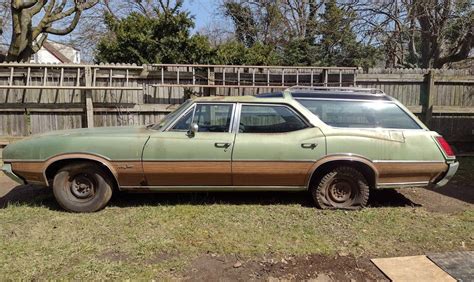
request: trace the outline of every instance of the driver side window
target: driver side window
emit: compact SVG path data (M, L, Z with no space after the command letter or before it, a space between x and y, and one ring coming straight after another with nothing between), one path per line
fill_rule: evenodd
M193 122L198 124L199 129L198 132L229 132L231 121L233 105L231 104L198 104L196 107L195 116L194 114Z
M229 132L231 124L232 112L233 108L233 104L197 104L196 106L188 110L188 112L180 118L170 130L171 131L188 131L192 122L197 123L199 128L198 132Z

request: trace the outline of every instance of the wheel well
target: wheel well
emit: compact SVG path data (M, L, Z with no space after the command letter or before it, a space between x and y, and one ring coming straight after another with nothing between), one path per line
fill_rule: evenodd
M75 158L73 159L69 159L59 160L52 163L46 168L45 175L47 181L50 187L54 178L54 177L59 170L64 166L76 163L92 163L97 165L104 169L105 172L108 173L112 180L114 184L114 189L118 188L118 184L117 180L113 174L107 166L98 161L94 160L86 159Z
M366 179L368 183L370 188L375 188L376 182L376 175L374 170L369 166L363 163L358 161L342 160L333 161L327 162L321 165L316 168L311 177L310 184L310 188L313 183L317 182L327 173L333 169L337 167L343 166L347 166L352 167L358 170Z

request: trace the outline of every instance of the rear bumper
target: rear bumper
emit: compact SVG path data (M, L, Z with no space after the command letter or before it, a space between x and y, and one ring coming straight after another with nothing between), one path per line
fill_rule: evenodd
M451 179L455 174L457 171L459 167L459 162L455 162L448 165L448 169L442 178L433 184L433 187L437 188L440 187L445 186Z
M20 177L15 174L12 170L11 164L6 163L6 164L3 165L1 170L10 178L16 182L20 184L25 184L25 182Z

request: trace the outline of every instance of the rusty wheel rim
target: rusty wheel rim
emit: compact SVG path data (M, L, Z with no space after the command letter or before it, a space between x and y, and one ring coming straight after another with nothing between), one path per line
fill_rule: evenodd
M352 180L343 178L341 179L334 179L328 186L328 195L329 199L333 204L337 205L346 204L351 202L354 196L354 192L356 188L355 184Z
M86 199L94 196L95 194L95 189L96 185L95 185L94 181L92 181L89 175L85 174L78 174L73 177L70 183L70 190L73 196L79 199Z

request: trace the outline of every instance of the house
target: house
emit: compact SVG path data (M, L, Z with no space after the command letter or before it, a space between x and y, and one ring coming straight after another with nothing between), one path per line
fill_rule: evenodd
M46 63L59 64L63 63L70 64L77 64L81 63L81 56L80 50L70 46L61 43L50 41L49 40L44 42L40 50L31 57L30 63Z

